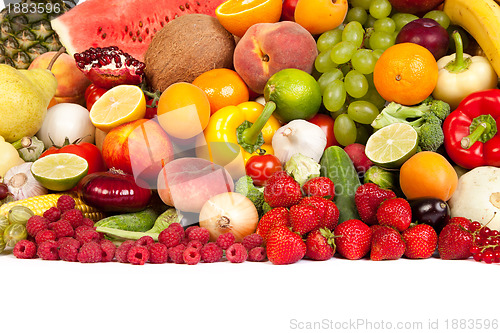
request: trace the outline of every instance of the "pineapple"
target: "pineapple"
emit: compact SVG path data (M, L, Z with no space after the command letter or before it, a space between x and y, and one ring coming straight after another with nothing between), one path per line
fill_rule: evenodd
M0 63L8 64L18 69L26 69L37 56L46 52L59 50L62 47L56 34L52 29L50 24L50 20L62 14L74 6L79 0L24 0L20 1L8 1L12 5L9 13L9 7L4 8L0 13ZM40 7L28 7L30 13L23 13L19 10L13 10L12 2L23 4L39 4ZM51 10L52 7L57 10Z

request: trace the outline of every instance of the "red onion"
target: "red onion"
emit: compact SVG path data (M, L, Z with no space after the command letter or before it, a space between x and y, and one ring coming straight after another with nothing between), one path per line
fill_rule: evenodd
M133 212L145 209L151 200L152 194L150 189L139 187L135 181L134 176L112 169L104 172L96 172L88 175L83 178L78 185L80 196L85 203L98 209L105 212Z

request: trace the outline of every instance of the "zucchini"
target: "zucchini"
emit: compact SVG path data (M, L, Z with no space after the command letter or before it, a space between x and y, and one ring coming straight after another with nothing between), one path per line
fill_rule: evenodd
M104 218L95 223L94 227L100 227L116 229L127 231L145 232L149 230L153 227L156 220L159 214L155 209L150 207L138 212L118 214Z
M339 220L339 224L351 219L359 219L359 215L356 207L354 198L356 190L361 184L358 175L351 159L344 149L338 146L329 146L324 152L320 161L321 169L320 176L328 177L335 184L335 194L334 201L338 208L340 213Z

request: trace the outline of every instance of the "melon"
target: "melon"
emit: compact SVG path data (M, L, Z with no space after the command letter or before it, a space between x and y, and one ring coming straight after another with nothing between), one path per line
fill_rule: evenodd
M62 15L52 20L50 25L57 34L61 43L71 55L75 53L84 51L92 47L116 46L121 50L128 53L138 60L143 61L145 53L154 35L167 23L177 17L191 13L200 13L215 17L215 9L226 0L86 0Z

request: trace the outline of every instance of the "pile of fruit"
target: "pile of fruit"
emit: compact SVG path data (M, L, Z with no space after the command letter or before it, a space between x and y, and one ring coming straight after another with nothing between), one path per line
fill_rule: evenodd
M306 260L382 260L440 258L500 263L500 91L497 84L500 73L500 9L494 0L419 0L411 2L399 0L226 0L183 1L161 0L87 0L76 5L69 1L52 0L42 3L24 0L1 10L0 85L0 253L23 259L61 260L80 263L115 262L138 264L176 264L264 262L280 265Z

